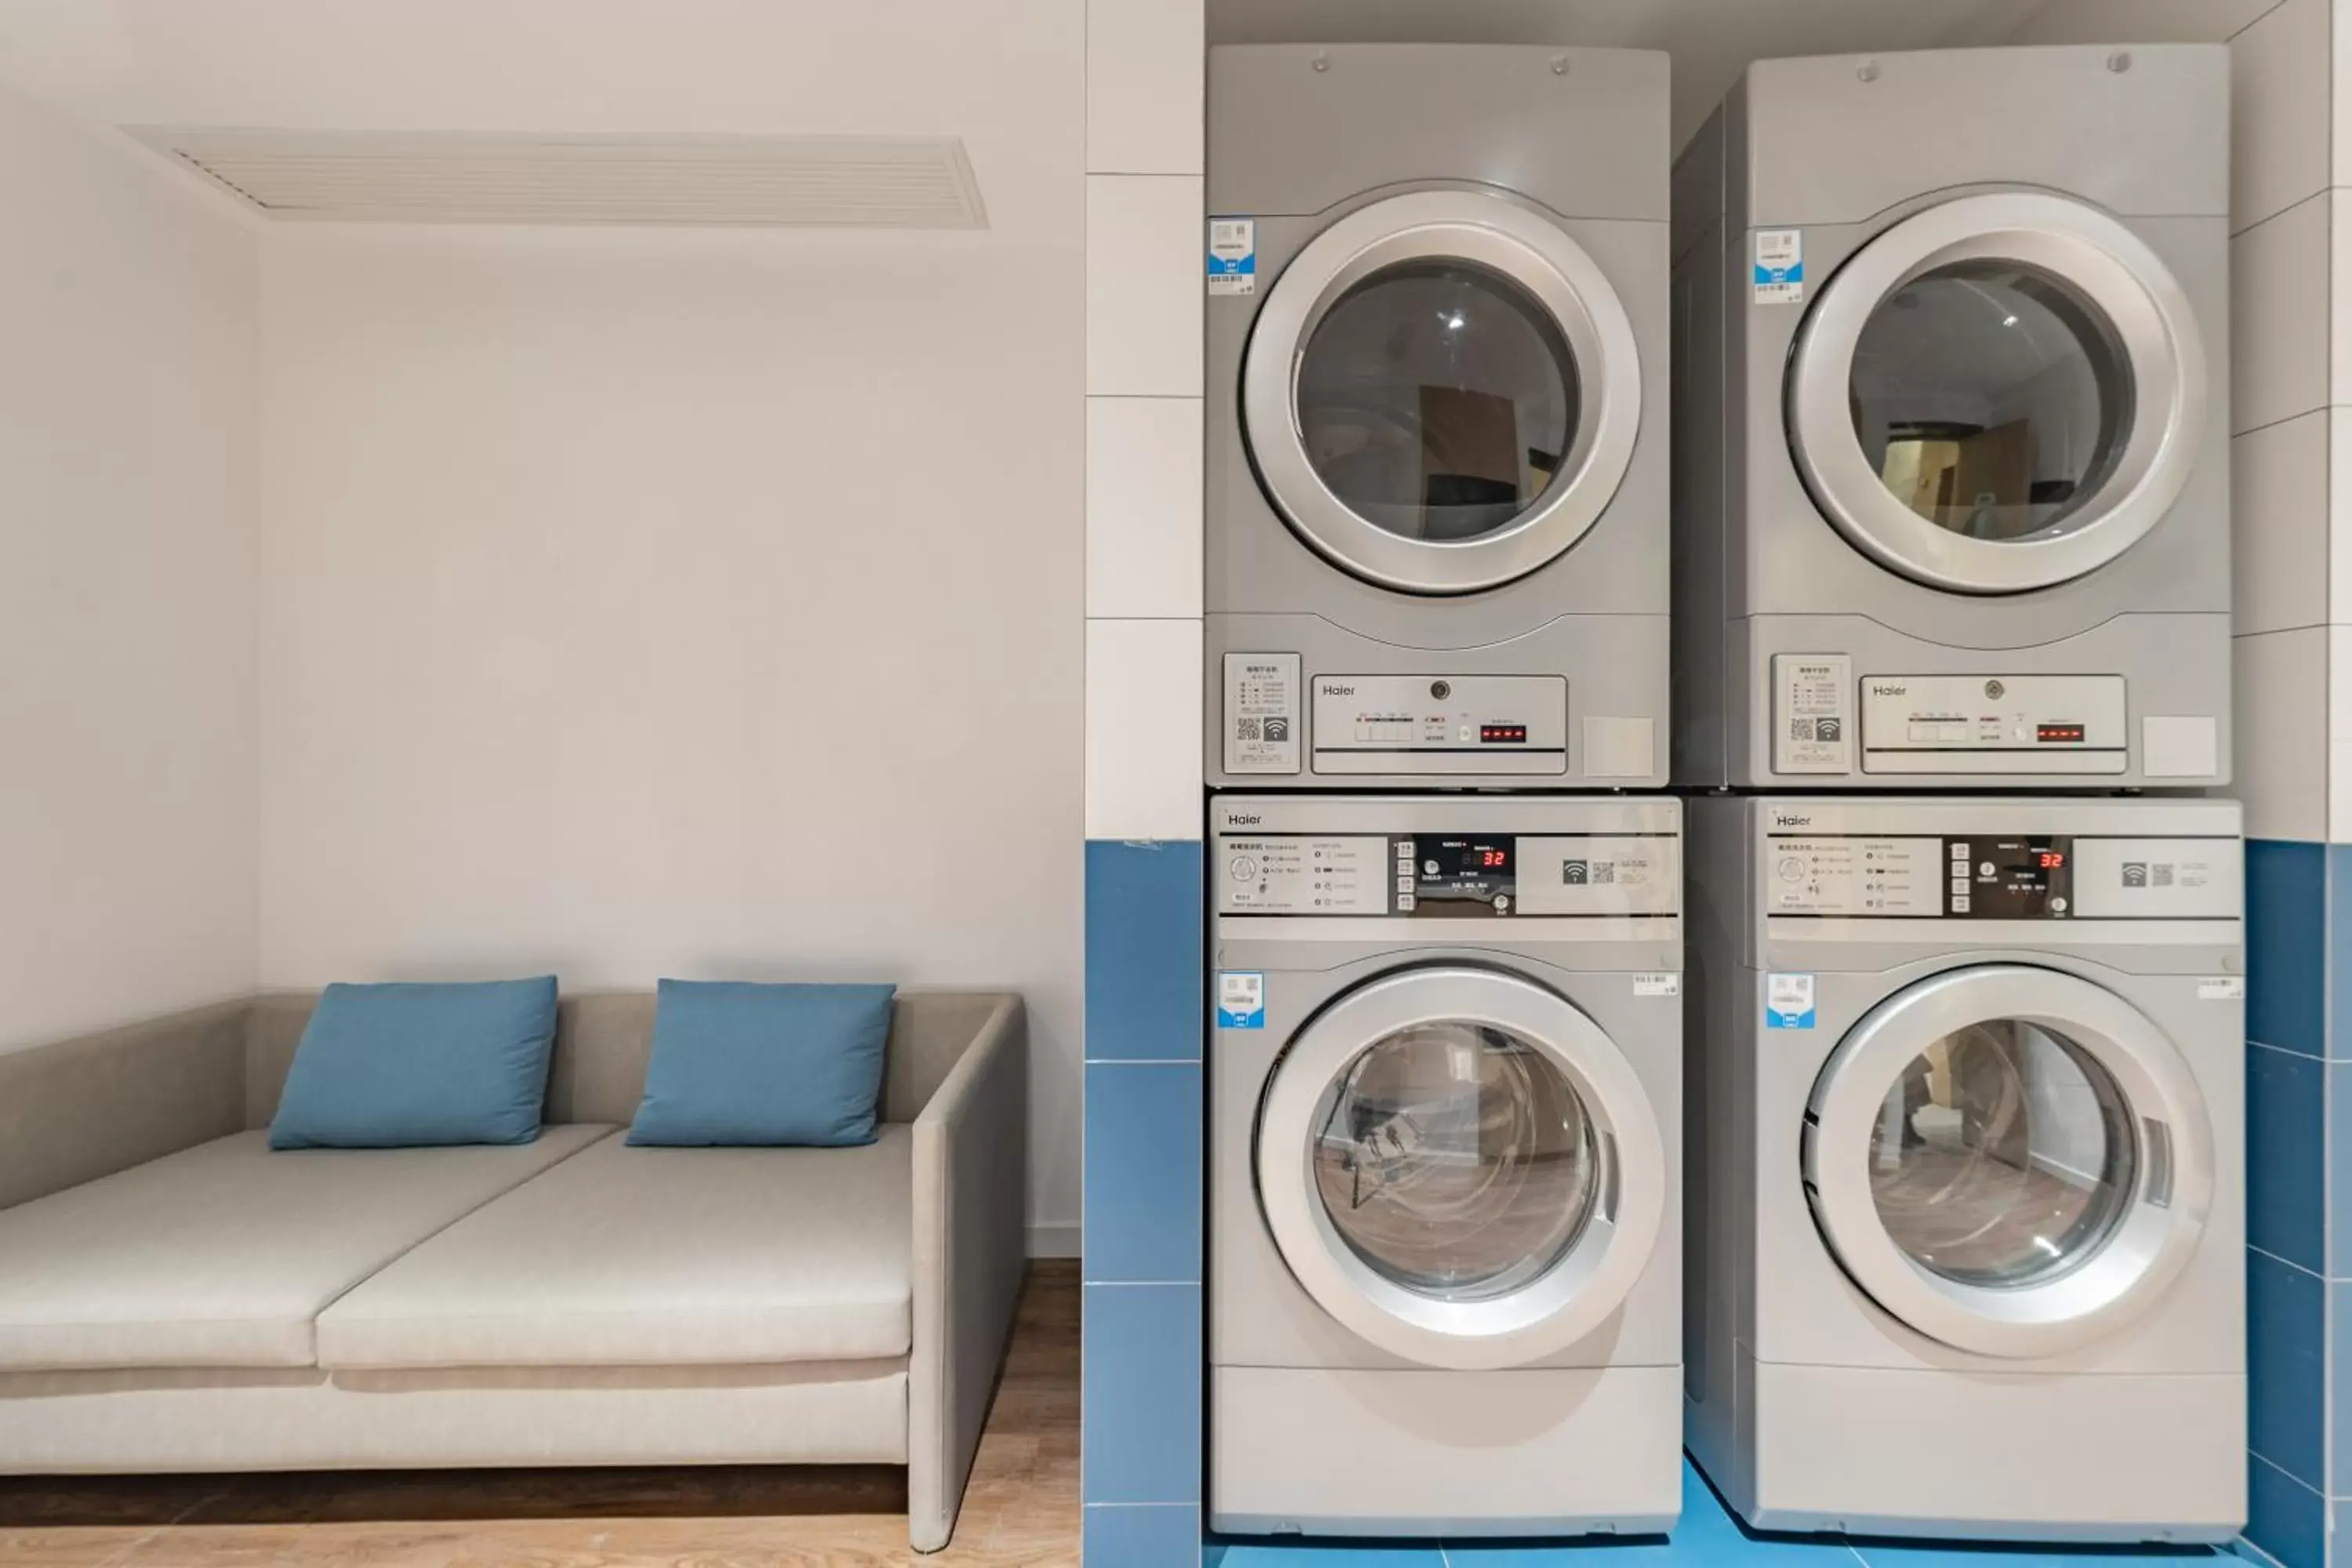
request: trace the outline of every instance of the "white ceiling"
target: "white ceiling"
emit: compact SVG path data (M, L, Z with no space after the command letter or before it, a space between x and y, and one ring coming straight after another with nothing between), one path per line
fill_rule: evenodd
M1206 0L1211 42L1450 42L1544 43L1667 50L1673 57L1675 145L1696 130L1747 63L1756 58L2029 42L2089 41L2068 34L2113 30L2118 38L2142 42L2224 39L2268 6L2272 0Z
M1083 226L1084 0L0 0L0 79L105 124L385 131L961 137L994 233L1015 239L1078 243Z
M1082 228L1085 0L0 0L0 79L105 124L377 131L961 137L994 233L1018 239L1076 243ZM2067 37L2108 29L2137 38L2227 37L2270 0L1206 0L1211 41L1475 41L1562 43L1668 49L1675 57L1677 142L1695 127L1747 61L1756 58Z

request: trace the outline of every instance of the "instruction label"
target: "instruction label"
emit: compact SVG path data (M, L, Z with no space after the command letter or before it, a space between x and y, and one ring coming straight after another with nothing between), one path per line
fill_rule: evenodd
M1255 219L1242 217L1213 217L1208 220L1206 267L1207 290L1210 296L1255 294L1256 278Z
M1222 1029L1259 1030L1265 1027L1265 974L1261 972L1219 972L1217 1026Z
M1768 1029L1811 1029L1816 1026L1815 976L1811 973L1774 973L1768 974L1765 1020Z
M1681 988L1679 973L1637 973L1633 977L1633 993L1637 996L1669 997L1680 995Z
M1805 281L1801 231L1794 229L1756 230L1753 274L1753 295L1756 304L1796 303L1803 300Z
M2245 981L2242 976L2204 977L2198 982L2197 994L2200 1000L2213 1001L2242 1001L2246 993Z

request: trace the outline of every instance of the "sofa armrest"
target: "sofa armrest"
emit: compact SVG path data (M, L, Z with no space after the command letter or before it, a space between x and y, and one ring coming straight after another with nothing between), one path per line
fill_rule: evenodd
M242 1130L244 1122L246 1002L238 1001L195 1009L92 1035L0 1055L0 1209L30 1201Z
M914 1123L913 1336L909 1373L908 1497L911 1543L919 1552L940 1550L950 1539L1010 1335L1026 1265L1027 1044L1021 999L1003 997Z

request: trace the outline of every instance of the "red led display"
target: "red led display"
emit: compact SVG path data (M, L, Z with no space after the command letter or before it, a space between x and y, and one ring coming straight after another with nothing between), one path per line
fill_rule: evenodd
M1528 738L1526 725L1486 724L1480 727L1480 740L1482 743L1525 743Z

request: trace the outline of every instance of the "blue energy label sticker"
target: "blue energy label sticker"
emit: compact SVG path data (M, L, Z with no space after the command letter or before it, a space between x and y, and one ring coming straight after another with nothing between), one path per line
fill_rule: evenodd
M1265 1028L1265 974L1259 972L1220 972L1218 978L1218 1006L1217 1024L1219 1028L1256 1030Z
M1256 278L1255 224L1253 217L1212 217L1207 221L1206 286L1210 295L1254 295Z
M1768 973L1765 1005L1765 1024L1769 1029L1811 1029L1816 1026L1815 978L1811 973Z

